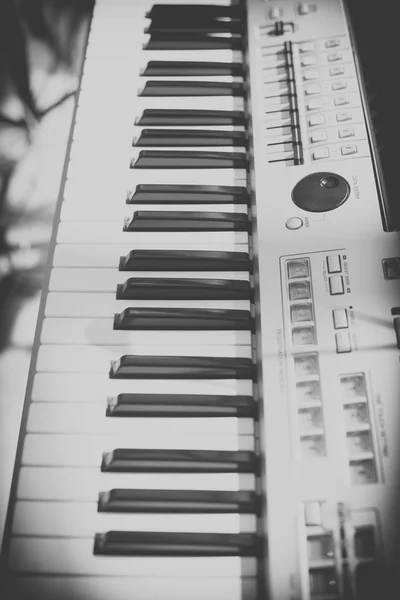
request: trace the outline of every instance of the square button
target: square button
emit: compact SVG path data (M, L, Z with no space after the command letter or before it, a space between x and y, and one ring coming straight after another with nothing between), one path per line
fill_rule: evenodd
M343 57L341 52L336 52L328 55L327 58L328 62L333 62L341 60L342 60Z
M345 73L345 69L344 66L338 66L336 67L332 67L329 72L331 76L335 76L342 75Z
M318 354L300 354L295 356L294 357L294 362L296 377L304 377L315 376L319 374Z
M316 110L322 108L322 100L317 98L310 100L307 104L307 110L311 111L312 110Z
M289 284L289 297L291 301L296 300L311 299L311 291L310 284L307 280L302 282L295 282Z
M315 331L313 326L306 326L308 327L294 328L292 331L292 341L294 346L312 345L316 343Z
M316 501L311 501L304 504L304 517L306 526L322 526L322 521L321 504Z
M340 40L336 38L337 39L331 39L326 41L325 43L325 47L327 48L331 48L340 46Z
M322 142L327 140L327 132L323 130L321 130L313 133L310 137L310 139L311 143L315 143Z
M278 7L271 7L269 10L269 16L271 20L276 20L281 18L282 14L282 10Z
M317 58L314 56L306 56L308 57L304 57L301 61L301 65L305 67L315 65L317 62Z
M329 150L328 148L319 148L313 151L313 160L319 160L329 158L330 155Z
M331 255L327 256L327 268L329 273L336 273L341 272L341 262L340 255Z
M355 132L354 128L341 128L338 133L339 137L339 138L343 139L345 138L354 137L355 133Z
M322 115L314 115L308 120L309 126L316 126L325 124L325 117Z
M351 345L350 336L349 332L345 331L341 331L341 332L335 334L336 342L336 352L339 353L344 353L351 352Z
M336 81L331 84L332 91L337 91L345 89L347 89L347 82L341 81Z
M332 311L333 315L334 328L337 329L344 329L348 327L348 320L347 313L346 309L336 309Z
M316 71L307 70L303 75L303 79L307 81L310 80L317 79L319 76L318 72Z
M300 278L309 276L309 263L308 259L298 259L296 260L292 260L288 261L287 265L288 269L288 277L291 279Z
M349 104L350 101L348 97L344 96L339 96L341 97L336 97L334 100L334 105L336 106L340 106L344 105Z
M319 85L315 84L313 85L311 85L306 88L305 89L305 94L308 95L312 95L317 94L321 92L321 88Z
M349 144L341 146L341 154L344 156L350 155L357 154L358 150L357 145L355 144Z
M329 282L330 294L333 295L337 295L344 294L344 286L343 277L339 275L334 275L336 276L329 277Z
M291 322L296 323L307 321L312 321L313 316L312 309L312 304L294 304L290 307L291 317Z
M338 114L337 112L336 118L337 122L342 122L352 120L352 113L350 112L339 112Z
M384 272L384 276L386 280L400 279L400 257L391 258L383 259L382 262Z
M315 44L312 42L307 42L300 44L299 49L300 53L312 52L315 51Z

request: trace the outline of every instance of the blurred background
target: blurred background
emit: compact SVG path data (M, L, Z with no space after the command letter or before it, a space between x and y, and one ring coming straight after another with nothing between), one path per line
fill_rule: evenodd
M93 6L93 0L0 0L0 474L0 536L1 540L17 441L42 284L45 270L54 217L85 49L86 38Z

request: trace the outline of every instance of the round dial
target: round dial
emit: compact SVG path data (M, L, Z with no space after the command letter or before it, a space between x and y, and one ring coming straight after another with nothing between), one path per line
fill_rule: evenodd
M292 199L295 205L304 210L310 212L327 212L335 209L342 205L347 199L350 193L350 187L347 181L339 175L329 172L318 172L309 175L300 180L292 190Z

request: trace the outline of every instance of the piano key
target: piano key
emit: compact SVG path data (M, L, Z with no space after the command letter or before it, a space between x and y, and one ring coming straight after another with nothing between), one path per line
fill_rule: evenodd
M241 37L229 37L221 35L192 34L163 32L155 32L150 34L143 48L145 50L181 50L179 51L208 49L217 50L221 49L242 50L244 45L243 41Z
M111 362L110 377L114 378L141 379L151 378L158 379L171 378L192 379L196 378L205 379L252 379L254 375L254 365L250 359L246 358L195 356L181 356L133 355L125 354L119 359Z
M121 299L133 294L133 298L160 299L181 299L188 298L199 299L204 297L210 299L249 299L250 291L249 281L250 275L245 271L217 271L201 272L165 271L133 272L128 275L126 272L116 269L64 268L52 268L49 291L116 292L117 285L121 285ZM165 296L159 295L165 292Z
M146 17L150 19L172 19L176 18L184 21L199 18L210 18L215 19L224 18L241 20L246 16L242 6L232 5L231 0L227 2L228 6L224 6L225 3L218 0L218 6L213 2L208 3L204 2L194 4L175 2L170 4L158 3L153 5L150 10L146 13Z
M99 557L93 555L93 539L46 538L21 536L13 538L10 545L10 567L13 571L38 574L99 575L101 580L104 575L111 575L115 578L121 575L127 575L131 577L151 577L158 579L164 577L181 577L184 572L185 577L210 578L228 577L233 578L244 576L255 576L257 572L256 558L243 559L237 556L222 557L122 557L118 559L114 557Z
M243 63L243 54L242 50L234 49L228 49L221 48L217 49L185 49L185 60L192 62L201 61L236 63ZM167 57L170 62L182 61L182 54L181 50L168 50L168 54L163 50L151 49L147 48L145 52L141 53L140 59L143 65L143 59L147 62L154 61L165 61Z
M192 514L199 513L228 514L254 513L253 517L260 511L259 498L256 494L244 491L232 492L180 490L144 489L115 488L108 491L100 492L97 509L99 512L150 513L175 513ZM235 522L235 532L243 531L244 519L241 523ZM252 527L254 531L255 523L252 518L253 523ZM155 525L154 530L159 528ZM175 524L171 530L175 529Z
M142 354L144 350L147 355L156 355L160 353L156 346L110 346L88 345L84 346L70 345L43 345L38 349L37 372L76 373L91 373L108 374L111 361L115 361L127 352ZM164 356L203 356L251 358L251 347L244 345L219 346L215 345L197 347L192 345L188 346L165 345L162 349ZM186 391L190 392L190 387L193 383L187 385ZM219 379L216 373L215 379ZM160 389L154 391L164 391ZM250 377L244 379L251 379Z
M161 416L192 417L255 417L257 413L257 406L255 400L250 396L218 396L194 394L189 395L167 394L147 394L129 393L107 398L107 417L127 417L136 416L140 417Z
M252 289L247 281L220 279L161 279L150 279L130 278L123 284L118 284L117 289L117 299L198 299L240 299L242 300L251 299L252 295Z
M131 168L164 169L172 168L177 169L195 168L199 169L226 168L246 168L247 164L247 159L245 153L233 152L217 152L177 151L167 151L143 150L138 153L138 157L131 162Z
M257 600L257 579L253 577L236 577L190 578L181 576L160 578L119 576L115 577L76 576L72 575L66 576L55 575L51 577L38 575L31 577L25 575L21 577L10 577L7 582L8 597L17 599L28 598L32 600L76 600L93 600L94 596L98 600L108 600L112 598L130 598L134 588L135 592L135 600L187 600L190 589L190 600L207 600L211 597L215 600Z
M97 501L100 490L124 487L131 489L148 489L193 490L250 491L255 492L256 487L254 474L248 473L108 473L92 468L73 468L65 467L61 470L56 467L21 467L18 480L17 498L21 500L66 501Z
M202 185L195 186L191 185L170 185L138 184L127 199L127 203L152 202L176 202L189 203L202 202L207 203L214 202L227 203L231 202L249 204L249 195L246 187Z
M158 61L150 60L141 71L141 75L148 77L157 76L190 76L210 76L214 75L223 76L244 76L244 68L242 63L201 61L172 61L168 60Z
M168 330L162 330L162 326L157 330L139 329L131 330L119 328L115 328L115 320L111 319L59 318L45 318L43 322L40 339L42 344L123 345L134 345L138 347L145 347L151 345L157 345L161 346L168 345L172 342L176 345L226 345L251 345L251 331L230 330L207 331L206 326L201 330L192 330L188 327L184 330L180 329L178 323L176 329Z
M201 309L183 308L179 309L169 308L136 308L130 307L115 315L114 320L114 330L174 330L174 340L176 330L203 330L212 331L217 330L220 332L223 330L252 330L252 321L250 312L246 311L217 309L212 310L208 309Z
M179 437L181 434L199 436L221 436L254 435L254 423L251 418L241 417L176 417L172 415L165 417L156 417L116 418L106 417L106 402L102 405L98 403L52 403L33 402L29 409L27 425L27 431L31 433L65 433L121 435L132 435L136 445L142 443L143 438L162 437L166 435Z
M178 129L142 129L140 133L140 137L133 141L136 146L224 146L228 145L237 146L247 146L247 141L246 134L241 131L202 130Z
M228 96L232 97L236 96L243 97L245 92L243 83L235 82L200 81L189 81L186 77L183 81L157 80L148 79L138 92L138 96L145 97L168 97L175 96L179 97L194 96Z
M149 514L142 512L135 514L135 510L124 512L98 511L98 503L83 503L18 501L15 507L12 531L14 535L31 536L43 536L75 538L90 538L95 536L96 532L106 530L124 530L142 532L157 532L182 533L186 532L201 533L224 533L228 534L249 533L256 533L256 516L251 514L242 515L237 512L230 513L200 514L198 512L166 515L160 503L149 500L148 504L149 508L154 504L155 509ZM132 490L132 493L140 494L142 490ZM153 494L157 495L157 490L152 490ZM206 496L213 492L203 492Z
M152 245L167 242L169 238L173 237L175 242L185 243L189 246L194 243L212 243L223 242L237 244L248 244L248 233L243 231L235 231L183 232L135 232L127 232L122 230L123 222L119 221L104 222L102 221L95 221L95 214L92 222L88 222L64 221L60 223L58 231L58 243L91 244L128 244L139 245L143 242L151 243Z
M173 439L165 434L162 439L140 440L132 451L133 440L131 435L98 435L84 436L77 434L29 434L25 436L22 455L22 465L42 467L95 467L112 472L231 472L240 471L254 473L257 466L253 455L254 449L254 436L215 436L187 435L181 434ZM202 454L207 451L208 463ZM125 448L129 449L118 451L112 448ZM199 458L193 463L195 456ZM221 452L225 453L222 458Z
M93 217L95 216L96 221L104 220L108 221L120 218L122 222L125 218L132 217L132 208L136 211L141 211L154 212L162 210L164 212L168 211L175 212L184 210L185 212L200 213L206 209L207 212L224 213L241 213L247 215L248 209L247 205L235 204L215 204L206 207L200 204L184 206L177 204L173 205L155 206L143 204L136 205L131 208L122 203L116 205L115 198L109 196L106 203L100 203L97 198L92 198L83 204L81 203L79 198L68 199L63 202L60 218L63 221L93 221Z
M216 110L210 110L166 109L144 109L140 116L136 118L135 125L153 125L158 126L163 125L170 126L175 125L179 126L186 125L216 126L227 125L244 125L245 121L245 113L240 111Z
M236 398L252 396L252 381L231 379L219 380L139 380L131 381L110 379L108 375L109 363L101 374L75 373L36 373L33 384L32 397L32 402L54 402L101 403L105 405L107 397L114 398L121 394L148 394L191 395L195 389L197 394L208 396L226 396Z
M123 230L129 232L139 232L143 231L154 232L162 231L169 232L191 232L208 231L212 232L231 231L249 231L250 223L247 214L233 213L222 213L210 211L194 212L179 210L181 211L146 211L148 210L140 211L135 210L132 217L127 217L124 222L124 226Z
M131 251L125 256L121 258L119 268L125 271L141 271L166 270L183 271L188 269L202 271L216 270L221 271L225 269L228 271L250 271L251 267L251 262L247 253L243 252L188 251L172 250L148 250L136 249Z
M244 34L244 27L243 23L237 20L219 20L208 17L206 13L203 17L197 16L193 19L177 19L153 18L150 24L145 28L145 33L159 33L186 34L190 33L197 34L225 33L238 34Z
M222 89L228 89L232 86L232 93L226 95L244 95L236 92L243 88L244 82L243 76L239 75L233 75L229 74L225 75L212 74L208 75L195 75L191 74L183 75L177 75L172 79L166 78L162 75L153 75L149 77L145 76L141 68L140 73L140 79L134 80L141 90L149 84L149 87L159 88L163 87L161 84L165 83L167 92L164 96L170 96L169 88L176 88L181 87L184 94L174 93L172 94L178 96L194 95L191 88L196 89L196 83L202 91L197 95L209 95L208 88L213 84L223 84ZM215 96L221 95L221 91L215 91ZM216 88L218 90L219 86L217 85ZM204 90L207 90L206 94Z

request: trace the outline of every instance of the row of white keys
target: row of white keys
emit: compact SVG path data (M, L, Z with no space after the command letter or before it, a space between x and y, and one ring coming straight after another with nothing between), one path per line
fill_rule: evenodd
M162 348L162 353L157 346L141 345L121 346L81 345L46 345L40 345L37 362L37 371L61 373L109 373L111 361L119 360L123 355L170 356L190 356L240 358L252 358L252 350L250 346L242 345L221 346L215 345L205 345L200 347L191 345L167 345ZM188 389L190 386L190 380L188 380Z

